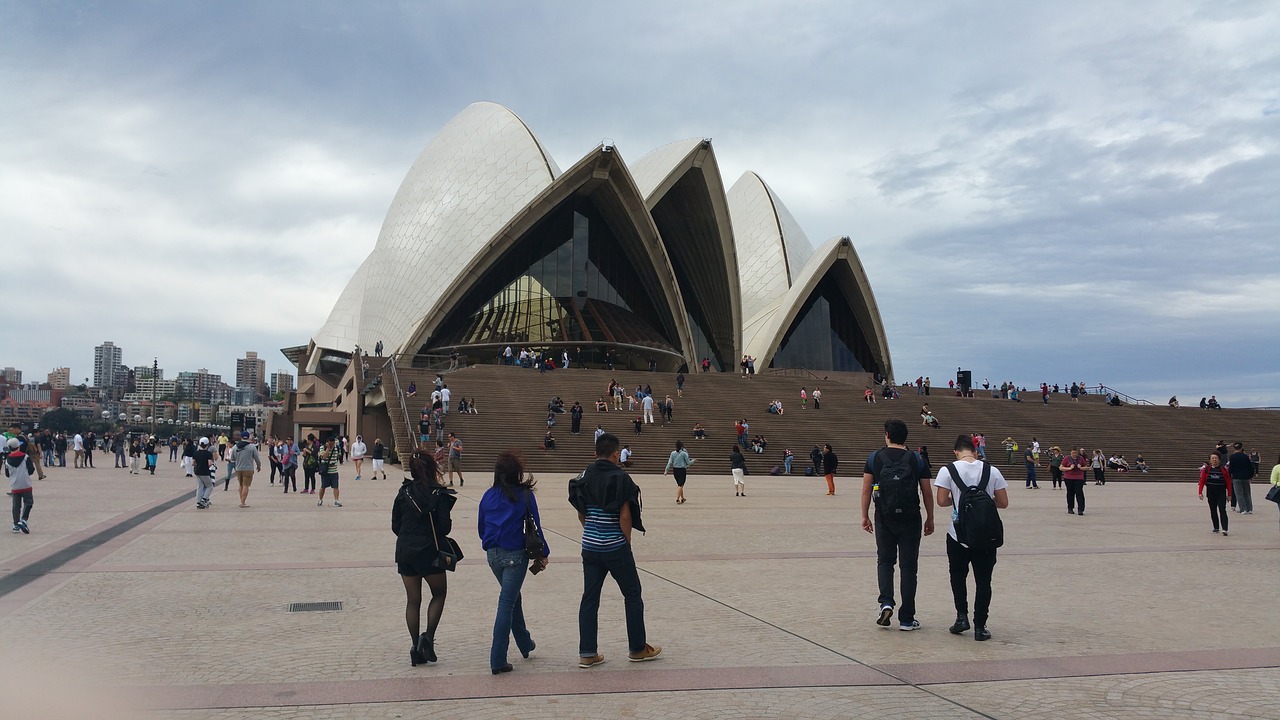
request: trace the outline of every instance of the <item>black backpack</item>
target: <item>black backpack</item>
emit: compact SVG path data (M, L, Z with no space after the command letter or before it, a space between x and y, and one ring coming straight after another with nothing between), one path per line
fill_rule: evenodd
M953 500L956 511L955 529L958 542L972 549L979 550L993 550L1003 545L1003 526L993 497L986 492L990 479L991 465L984 461L980 479L976 486L969 486L964 483L954 463L950 463L946 466L959 493Z
M915 452L906 449L900 458L893 462L882 449L881 454L881 465L875 480L878 489L875 495L877 509L888 519L905 519L913 515L919 516L919 472Z

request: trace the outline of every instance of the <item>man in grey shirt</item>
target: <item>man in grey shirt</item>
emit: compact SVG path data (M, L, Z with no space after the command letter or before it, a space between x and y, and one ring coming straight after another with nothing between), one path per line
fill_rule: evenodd
M247 497L255 471L261 471L261 462L257 446L250 441L251 434L245 430L241 435L241 439L237 442L231 456L239 485L240 508L247 508Z

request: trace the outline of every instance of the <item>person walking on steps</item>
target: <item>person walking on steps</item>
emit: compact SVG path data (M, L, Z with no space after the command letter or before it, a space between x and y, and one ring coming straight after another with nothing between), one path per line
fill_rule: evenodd
M745 477L746 469L744 456L741 453L739 448L736 444L731 447L731 453L729 457L732 475L735 491L735 495L740 497L745 496Z

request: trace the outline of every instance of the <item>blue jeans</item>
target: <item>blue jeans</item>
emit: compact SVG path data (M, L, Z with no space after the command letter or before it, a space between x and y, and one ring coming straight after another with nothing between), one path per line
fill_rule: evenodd
M785 474L790 474L793 460L793 456L786 456L784 459Z
M617 550L606 552L582 551L584 579L584 590L579 610L580 657L591 657L597 654L598 614L601 590L606 576L611 574L623 595L629 648L629 652L642 652L646 644L642 590L632 551L629 544Z
M506 666L510 636L514 636L517 647L523 655L530 652L534 645L526 626L522 609L521 590L527 572L528 558L525 550L507 550L500 548L492 548L487 551L487 562L501 586L494 625L490 657L491 670Z

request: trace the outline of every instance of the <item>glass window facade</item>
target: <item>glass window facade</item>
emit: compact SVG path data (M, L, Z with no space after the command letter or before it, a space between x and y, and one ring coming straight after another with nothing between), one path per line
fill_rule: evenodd
M584 198L574 198L552 212L511 248L486 274L461 304L460 310L474 308L470 313L457 312L448 317L427 347L441 347L517 343L535 346L557 343L608 345L639 345L676 352L676 344L662 332L657 309L634 267L647 260L632 257L594 206Z
M772 362L771 367L833 371L864 372L876 371L866 339L850 309L850 302L841 290L837 281L829 272L819 283L788 329Z

